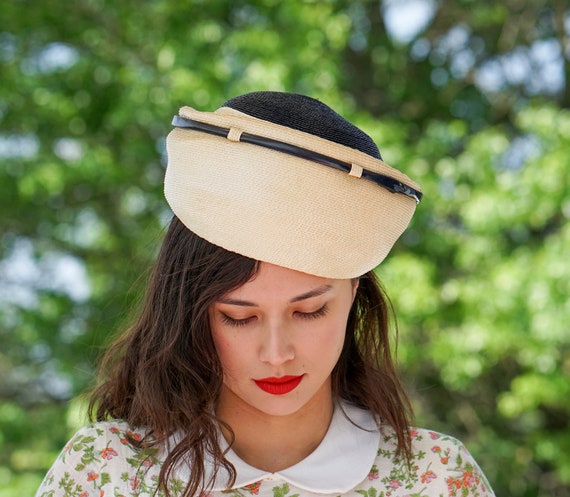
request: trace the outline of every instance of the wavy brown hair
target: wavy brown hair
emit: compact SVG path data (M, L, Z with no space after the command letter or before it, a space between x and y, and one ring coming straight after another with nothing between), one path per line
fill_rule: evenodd
M206 480L204 467L206 459L214 459L217 471L223 466L230 476L230 486L235 479L235 469L226 459L218 443L221 421L215 416L215 407L222 385L222 369L213 344L208 316L208 308L224 295L250 280L258 270L258 262L214 245L197 236L174 217L167 232L150 279L141 310L135 323L109 348L102 361L99 382L92 394L89 409L93 420L122 419L134 427L143 427L148 435L141 441L130 441L140 447L159 448L174 433L183 433L174 447L170 447L160 471L158 489L169 495L168 482L178 464L189 463L191 476L183 495L187 497L198 495L214 482ZM391 426L397 435L399 451L408 459L411 451L408 432L411 416L411 406L398 379L390 347L389 324L394 311L372 271L361 277L347 325L347 332L340 358L332 373L333 395L371 411L378 420Z

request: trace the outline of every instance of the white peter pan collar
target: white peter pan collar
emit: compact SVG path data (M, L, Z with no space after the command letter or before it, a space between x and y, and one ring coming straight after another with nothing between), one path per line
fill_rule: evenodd
M302 461L284 470L273 473L254 468L241 459L230 449L225 457L235 466L237 474L236 480L231 489L239 488L263 480L281 480L306 491L321 493L343 493L353 488L368 476L376 457L379 444L380 435L377 424L370 412L346 403L336 406L328 431L317 449ZM213 491L222 491L227 489L227 476L222 468L214 481ZM206 464L206 482L212 474L212 466ZM227 448L227 444L222 440L222 449Z

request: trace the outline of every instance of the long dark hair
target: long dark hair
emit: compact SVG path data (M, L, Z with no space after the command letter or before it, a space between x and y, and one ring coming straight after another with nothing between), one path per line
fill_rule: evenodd
M222 386L222 369L212 340L208 316L208 308L222 296L244 284L254 276L259 266L257 261L218 247L197 236L174 217L165 238L152 274L138 319L108 350L103 359L99 384L92 393L89 410L92 419L100 421L112 418L126 420L132 427L144 427L149 435L139 442L131 441L140 446L160 447L174 432L184 434L167 454L159 475L159 488L169 495L168 481L177 465L188 460L190 467L190 478L183 495L190 497L207 490L212 481L206 481L204 466L206 459L214 459L217 469L224 468L230 476L230 482L235 481L235 469L226 459L218 443L221 421L215 417L215 405ZM391 351L389 329L391 306L374 274L370 272L361 277L349 318L343 351L332 375L333 392L338 397L370 410L381 422L389 424L397 433L399 450L408 458L411 450L408 432L411 415L411 406L398 379Z

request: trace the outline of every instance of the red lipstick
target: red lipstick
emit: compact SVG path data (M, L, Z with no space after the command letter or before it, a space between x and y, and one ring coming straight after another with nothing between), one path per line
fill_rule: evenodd
M272 377L255 380L254 381L259 388L268 393L274 395L282 395L290 392L298 386L303 378L303 374L298 376L292 376Z

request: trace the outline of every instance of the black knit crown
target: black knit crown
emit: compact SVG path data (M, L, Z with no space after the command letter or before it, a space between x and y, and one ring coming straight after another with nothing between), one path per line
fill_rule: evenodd
M319 100L303 95L279 92L265 91L260 91L237 96L225 102L222 107L228 107L244 113L250 116L314 135L360 151L378 159L383 160L378 148L370 137Z

